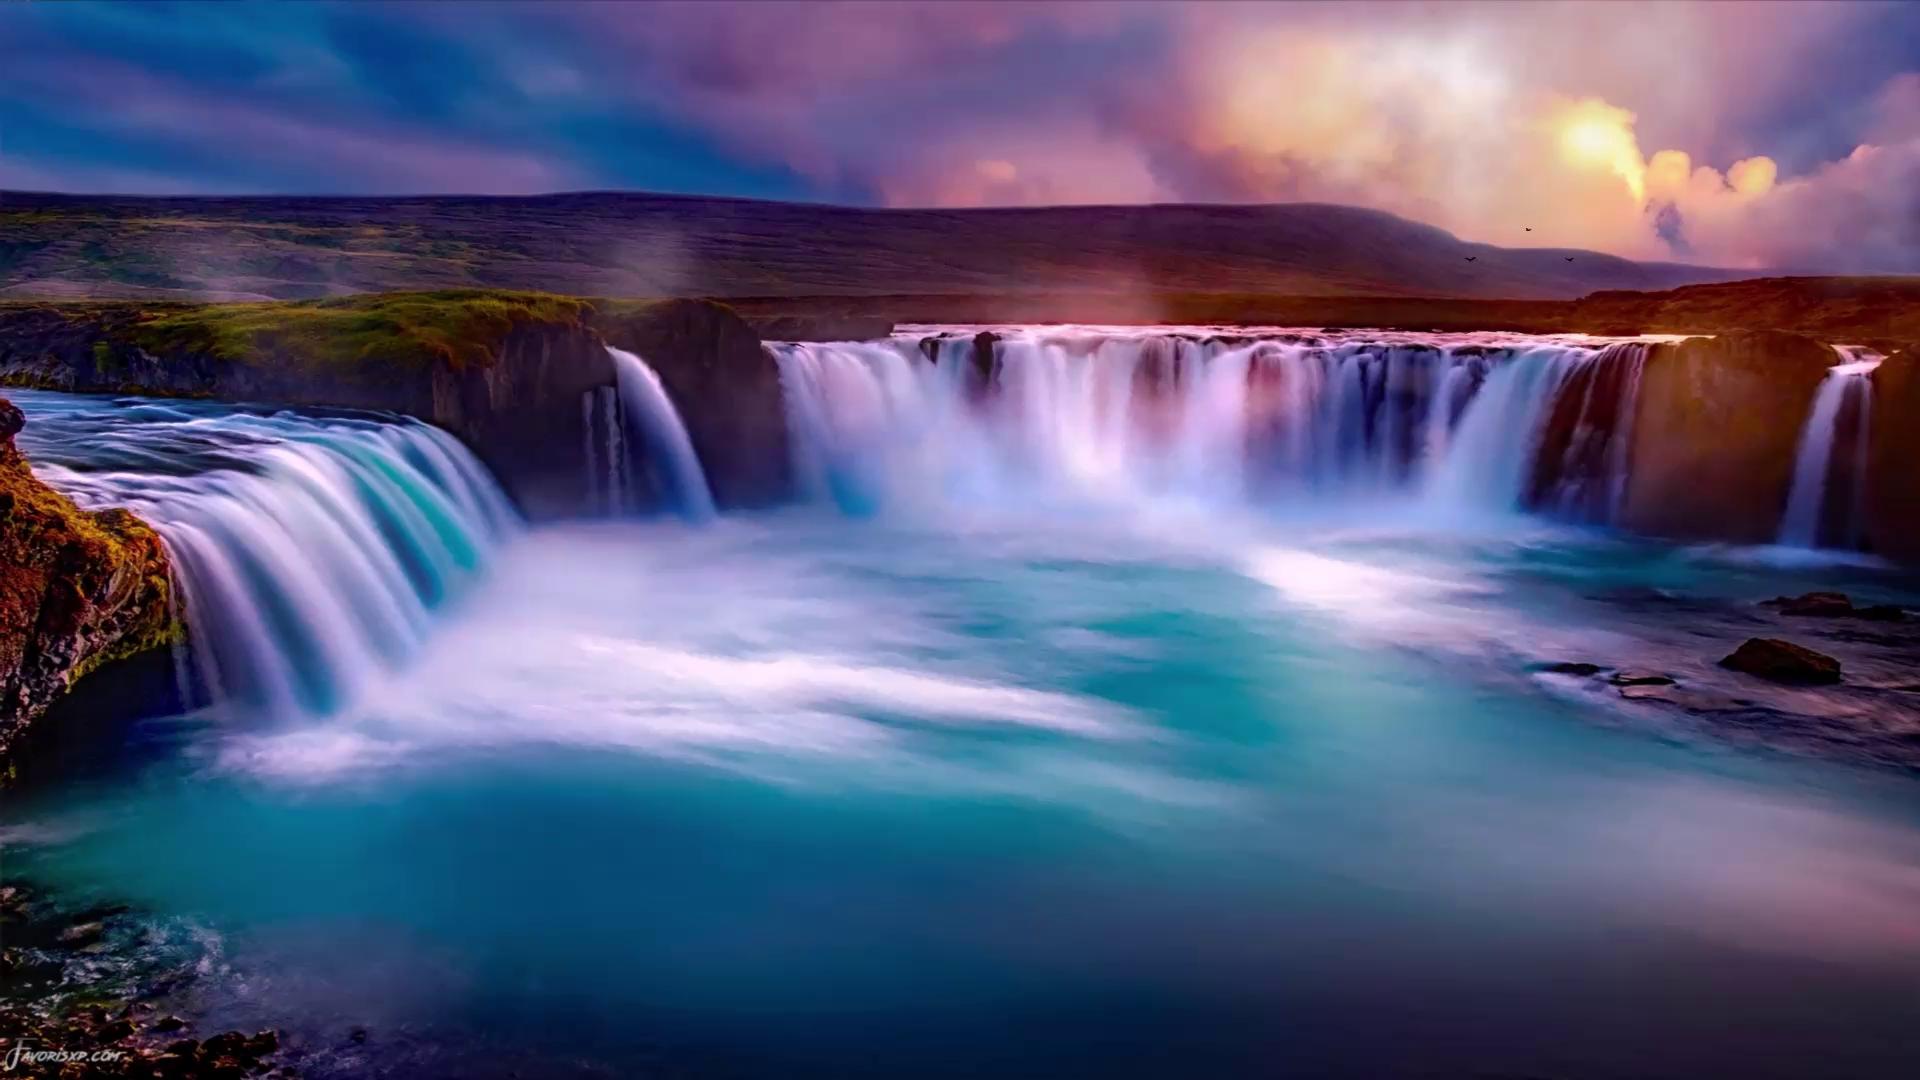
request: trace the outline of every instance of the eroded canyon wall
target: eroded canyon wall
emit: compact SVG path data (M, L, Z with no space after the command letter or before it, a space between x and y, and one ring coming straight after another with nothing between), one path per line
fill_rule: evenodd
M1870 418L1866 518L1868 541L1874 551L1902 561L1920 562L1920 347L1910 346L1889 356L1871 375L1873 391Z
M1816 388L1837 358L1830 346L1800 335L1770 332L1738 332L1657 345L1648 356L1638 393L1626 496L1618 524L1631 530L1665 537L1751 543L1770 541L1777 533L1791 484L1798 439Z

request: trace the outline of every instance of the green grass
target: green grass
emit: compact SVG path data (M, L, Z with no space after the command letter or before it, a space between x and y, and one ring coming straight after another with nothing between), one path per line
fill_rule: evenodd
M370 294L315 301L241 303L193 306L157 312L134 323L126 339L154 353L195 352L240 364L287 364L314 369L348 371L369 367L422 367L443 361L456 370L490 364L499 339L519 325L579 322L592 309L585 300L542 293L493 290L446 290L427 292Z

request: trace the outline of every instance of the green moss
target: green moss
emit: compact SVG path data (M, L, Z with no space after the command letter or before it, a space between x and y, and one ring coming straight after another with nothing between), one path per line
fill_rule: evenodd
M132 514L118 508L89 513L36 478L10 440L0 442L0 685L26 690L28 702L46 702L46 690L70 685L106 664L180 641L184 631L173 616L165 550L159 536ZM45 664L43 633L57 638L84 632L98 645L63 671ZM10 732L0 727L0 758L4 758Z
M125 365L123 360L107 340L95 341L91 351L96 371L109 375L119 373Z
M152 352L195 352L243 365L285 364L334 371L352 371L366 366L416 368L443 361L455 369L491 364L498 340L517 326L527 324L564 324L579 321L591 307L585 300L548 294L490 290L446 290L362 295L311 301L243 303L194 306L144 317L127 331L128 339Z

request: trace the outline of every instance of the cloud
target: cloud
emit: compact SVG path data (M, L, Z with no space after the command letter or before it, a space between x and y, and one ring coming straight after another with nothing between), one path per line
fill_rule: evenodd
M66 122L102 138L125 137L148 143L160 141L201 160L230 152L242 158L248 168L285 176L319 168L334 179L331 191L403 193L438 192L514 194L550 191L575 185L582 177L548 156L525 150L501 148L382 118L332 117L315 110L287 110L204 89L180 78L156 73L125 62L96 57L83 79L75 80L68 64L17 57L4 76L9 87L59 98ZM69 189L149 192L190 188L190 181L159 168L40 164L18 159L9 162L17 174L64 178ZM240 187L217 178L199 189L232 190Z
M1748 266L1851 269L1915 268L1913 162L1920 144L1920 7L1873 3L1221 4L1087 2L1074 3L374 4L192 7L41 5L0 6L0 107L8 115L3 176L70 188L515 193L582 187L625 187L904 205L1323 200L1388 210L1487 243L1590 247L1629 256Z

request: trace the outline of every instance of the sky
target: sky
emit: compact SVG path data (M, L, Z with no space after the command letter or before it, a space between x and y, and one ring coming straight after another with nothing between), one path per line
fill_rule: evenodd
M1920 3L1118 3L372 3L0 3L0 189L105 193L525 194L569 190L631 189L888 206L1317 201L1373 206L1491 244L1587 247L1633 257L1740 267L1920 273Z

